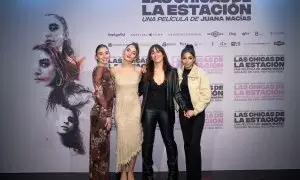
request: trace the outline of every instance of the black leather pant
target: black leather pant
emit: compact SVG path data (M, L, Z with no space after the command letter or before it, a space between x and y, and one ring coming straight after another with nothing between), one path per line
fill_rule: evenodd
M201 180L201 172L202 168L201 157L201 148L200 144L203 128L204 127L205 113L204 111L199 114L188 119L184 116L183 112L180 109L179 116L180 121L184 142L185 155L186 163L186 180Z
M160 129L161 134L166 148L167 154L167 158L168 158L167 162L169 170L169 175L168 179L177 179L178 173L178 157L177 146L174 140L174 116L169 117L168 112L164 111L149 109L144 110L142 123L144 136L143 134L142 154L143 162L143 173L144 179L153 179L153 161L152 156L153 150L153 146L155 135L155 131L157 122L158 122Z

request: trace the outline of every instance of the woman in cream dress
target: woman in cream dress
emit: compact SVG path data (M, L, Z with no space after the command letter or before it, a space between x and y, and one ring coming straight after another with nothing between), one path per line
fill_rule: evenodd
M116 164L117 171L121 171L121 180L127 180L127 170L128 172L128 180L134 180L134 168L137 154L141 151L142 137L142 131L140 118L141 110L141 105L139 100L138 91L138 85L140 81L141 77L141 68L132 64L134 60L138 57L139 51L138 44L134 43L130 43L125 49L123 53L123 61L121 65L110 69L115 82L116 94L115 115L115 119L117 138L116 144L117 142L116 152L117 160Z

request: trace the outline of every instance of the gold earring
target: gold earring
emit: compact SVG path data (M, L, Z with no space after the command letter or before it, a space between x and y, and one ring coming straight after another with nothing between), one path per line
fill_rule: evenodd
M56 84L57 86L61 86L63 82L62 78L60 76L59 80L59 84L58 85L56 81Z

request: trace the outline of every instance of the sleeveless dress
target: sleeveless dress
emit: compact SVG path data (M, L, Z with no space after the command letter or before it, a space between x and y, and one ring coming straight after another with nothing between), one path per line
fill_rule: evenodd
M141 150L142 138L141 113L141 105L138 94L138 85L140 81L140 76L138 72L134 74L130 75L123 75L119 73L115 73L115 86L116 90L115 109L115 114L116 134L117 138L116 145L116 168L117 172L121 170L121 165L125 165L129 163L132 157L136 156Z

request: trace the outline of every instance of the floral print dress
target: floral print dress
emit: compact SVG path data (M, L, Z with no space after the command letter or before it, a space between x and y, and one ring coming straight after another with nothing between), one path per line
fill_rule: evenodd
M90 118L91 123L90 132L90 153L89 157L90 161L89 168L89 172L90 180L107 180L109 179L110 139L110 131L106 130L105 125L107 117L112 117L112 113L114 92L114 84L109 71L106 67L97 66L93 71L93 84L95 89L94 96L95 103L91 111Z

